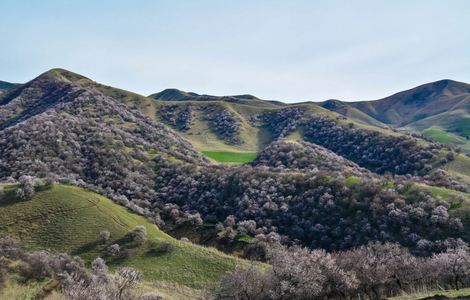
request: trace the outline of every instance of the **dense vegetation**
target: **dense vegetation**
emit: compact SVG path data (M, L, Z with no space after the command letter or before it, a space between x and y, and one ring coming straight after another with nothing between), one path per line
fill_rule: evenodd
M186 131L190 129L192 120L192 111L193 109L191 105L163 105L159 111L159 114L162 119L162 121L171 126L181 131Z
M170 91L159 96L186 101L178 103L164 103L97 84L84 77L62 70L53 70L24 85L9 90L0 97L0 182L9 182L7 186L0 185L1 212L22 220L13 209L33 207L41 214L56 216L69 209L76 197L75 191L68 196L51 197L56 206L46 201L44 194L75 188L52 184L58 182L86 188L107 196L170 232L187 233L192 238L250 258L270 262L273 269L243 268L221 283L216 298L238 291L259 292L253 299L304 299L345 298L358 294L376 299L421 285L455 287L468 285L467 272L456 279L449 272L425 277L425 271L437 274L434 268L450 269L447 260L456 255L467 257L468 227L469 219L463 210L468 205L467 186L442 169L461 155L419 137L362 125L310 104L284 105L243 96L223 98ZM161 277L176 283L199 289L216 281L222 273L233 268L235 261L190 251L174 241L164 243L146 240L143 232L154 233L156 229L149 223L117 238L112 228L95 228L93 240L63 249L83 256L88 263L91 257L102 256L113 269L126 262L138 267L145 276ZM17 222L8 217L8 222L0 233L12 232L38 248L51 246L45 232L30 234L36 227L51 228L47 223L32 227L29 219ZM177 133L196 139L203 136L192 132L196 128L210 133L210 138L232 147L234 151L204 150L205 155L217 161L247 163L243 165L213 164ZM262 141L252 149L265 144L258 154L243 151L244 143L250 139ZM54 268L45 277L59 281L62 293L70 294ZM198 271L207 270L193 278L193 265L181 261L192 255ZM84 273L86 285L92 287L94 274ZM170 264L181 266L186 274L179 276ZM71 213L63 224L75 224L76 216ZM90 226L83 226L83 234L89 239ZM10 259L30 263L24 256ZM12 225L22 227L21 231L7 229ZM47 261L55 261L55 255L47 254ZM274 250L262 243L276 243ZM101 220L97 217L91 224L101 224ZM163 253L168 260L156 260ZM107 290L114 294L112 284ZM77 243L83 236L77 233Z
M333 120L328 118L312 118L304 124L305 135L308 140L324 147L355 162L361 166L378 173L390 172L397 174L410 174L423 175L432 170L432 163L435 158L439 148L433 145L425 147L418 145L417 141L405 136L389 136L381 134L376 131L371 131L352 128L339 125Z
M299 143L279 141L272 143L261 152L253 163L256 166L260 165L278 168L279 169L290 169L314 172L319 171L334 171L343 172L344 176L355 174L356 175L371 174L365 169L361 168L354 163L318 145L306 142Z
M261 299L382 299L405 292L413 292L419 289L439 289L448 288L457 289L470 286L470 252L468 247L457 243L444 252L426 257L419 257L411 255L407 249L396 244L386 243L371 243L348 251L328 253L323 250L309 250L304 248L294 247L288 249L280 247L268 248L267 256L273 268L265 271L251 267L241 267L231 274L224 278L215 294L216 299Z
M83 261L78 257L73 258L66 254L60 254L52 255L45 251L28 252L21 247L17 240L10 238L2 238L0 242L0 286L4 285L8 276L16 275L21 282L42 281L48 280L44 287L32 298L37 299L43 299L55 291L61 291L61 298L73 300L97 299L102 300L108 299L117 300L164 300L158 293L139 293L134 289L142 279L141 273L136 269L129 267L122 267L114 274L110 274L104 260L97 257L91 264L91 273L86 269Z
M157 228L150 220L138 215L102 196L84 189L68 185L54 184L48 187L43 181L32 178L29 182L22 177L23 184L14 184L0 185L0 214L4 217L0 218L0 238L10 235L17 237L27 249L37 250L49 249L54 253L67 253L80 256L88 267L97 256L103 258L112 271L122 266L132 266L141 272L146 283L164 295L172 295L177 299L194 299L200 294L200 290L214 285L225 272L233 270L238 260L213 249L174 239ZM19 189L28 189L29 183L33 183L33 195L23 200L17 198ZM143 242L135 243L133 236L136 228L146 228Z
M286 136L297 128L297 124L303 115L303 110L297 106L292 108L287 108L270 111L263 113L260 118L265 125L268 126L272 134L274 140L285 137Z
M188 164L176 164L162 160L156 165L160 171L156 181L158 202L177 204L181 210L200 213L205 221L211 223L225 223L217 230L229 240L234 240L238 235L279 234L284 240L297 241L312 248L337 249L346 249L376 240L398 242L411 247L425 246L424 252L431 250L435 243L448 237L458 237L462 227L460 220L448 216L448 203L434 198L430 194L416 193L408 194L409 185L392 185L388 182L377 178L361 178L360 183L345 177L340 173L327 173L317 172L313 175L294 173L281 173L265 168L240 167L236 168L220 167L198 167ZM171 214L176 215L177 206L171 206Z
M237 144L241 143L239 136L240 126L241 128L240 122L237 118L234 113L225 108L218 105L213 105L204 107L205 118L209 121L209 128L217 135L227 143L230 144Z

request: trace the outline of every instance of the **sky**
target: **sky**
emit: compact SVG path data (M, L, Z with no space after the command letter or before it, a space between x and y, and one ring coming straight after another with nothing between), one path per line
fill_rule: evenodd
M442 79L470 82L470 1L466 0L355 0L302 1L214 0L125 1L93 0L68 1L64 0L0 0L0 81L25 82L52 68L60 67L84 75L98 82L146 95L170 88L216 95L252 94L261 98L290 102L338 99L349 101L378 99L421 84Z

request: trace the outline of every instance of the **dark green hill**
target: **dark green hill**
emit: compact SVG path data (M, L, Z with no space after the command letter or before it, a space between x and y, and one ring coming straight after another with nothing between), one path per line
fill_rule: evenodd
M2 81L0 79L0 98L2 94L4 94L10 90L20 85L8 82Z
M2 81L0 79L0 90L7 90L12 88L18 85L13 83Z

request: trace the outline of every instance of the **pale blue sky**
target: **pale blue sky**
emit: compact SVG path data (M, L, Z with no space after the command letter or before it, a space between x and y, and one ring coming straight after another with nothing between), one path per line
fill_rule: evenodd
M81 74L103 83L147 95L171 87L202 93L221 95L249 93L267 99L275 99L289 102L309 100L317 101L333 98L350 101L381 98L395 92L428 82L446 78L470 82L470 1L466 0L314 1L199 0L187 1L117 1L1 0L0 5L0 80L24 82L53 67L62 67Z

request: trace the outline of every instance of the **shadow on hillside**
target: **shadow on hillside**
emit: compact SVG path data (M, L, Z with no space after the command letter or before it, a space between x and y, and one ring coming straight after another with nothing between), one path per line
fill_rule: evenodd
M94 249L99 245L100 245L100 242L96 240L96 241L89 242L79 247L71 252L72 255L77 255L88 252Z

